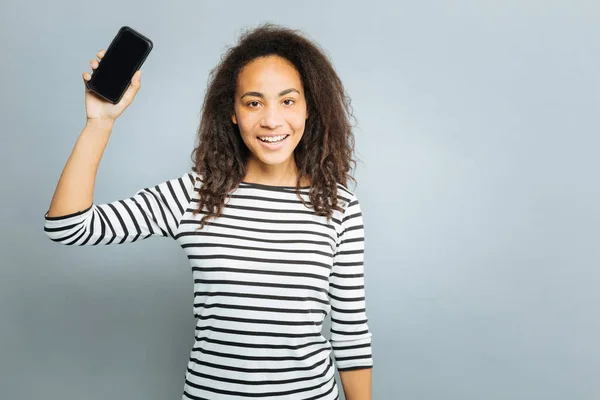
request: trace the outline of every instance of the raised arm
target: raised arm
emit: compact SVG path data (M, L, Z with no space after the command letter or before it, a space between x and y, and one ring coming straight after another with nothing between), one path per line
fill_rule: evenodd
M51 217L56 217L71 214L89 207L92 203L95 183L98 167L107 144L116 120L132 102L140 87L140 78L141 72L137 71L133 78L129 87L119 103L113 104L98 97L85 86L86 125L80 134L63 170L55 190L47 215ZM91 59L90 66L95 70L98 66L100 61L104 55L104 50L97 53L98 59ZM86 71L83 75L84 83L91 78L91 74Z
M190 173L158 185L140 190L132 197L105 204L94 205L94 186L99 165L116 120L132 102L140 87L140 70L133 77L129 87L119 103L113 104L97 96L85 87L86 124L79 136L57 184L50 206L45 215L44 231L52 240L64 244L88 245L132 242L152 235L173 236L178 227L179 221L188 205L194 185L194 176ZM105 52L101 50L90 63L92 69L96 69ZM84 83L92 77L86 71L83 75Z

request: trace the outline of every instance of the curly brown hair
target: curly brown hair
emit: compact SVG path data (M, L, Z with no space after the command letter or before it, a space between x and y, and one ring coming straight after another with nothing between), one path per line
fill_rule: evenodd
M198 131L197 144L192 153L193 169L200 177L198 209L193 212L195 216L206 206L207 212L200 222L199 230L205 225L208 218L221 216L228 192L239 186L246 174L246 164L249 151L241 138L238 126L231 119L234 109L234 97L239 74L242 68L257 58L274 55L282 57L292 63L300 75L304 88L308 113L304 134L294 151L294 159L299 173L296 183L296 194L304 205L309 207L300 194L300 184L305 176L311 180L309 198L316 215L326 215L328 221L332 218L333 210L344 211L338 204L338 183L346 187L349 179L357 182L350 173L351 163L355 168L354 150L355 142L350 119L354 119L349 97L332 64L320 46L307 38L299 31L270 23L266 23L243 33L237 44L227 50L216 67L210 72L208 85L202 108L202 115Z

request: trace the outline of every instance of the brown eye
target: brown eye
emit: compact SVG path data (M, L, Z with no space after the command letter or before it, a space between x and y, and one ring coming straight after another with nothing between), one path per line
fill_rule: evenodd
M252 101L248 103L247 104L247 105L254 108L254 107L258 106L259 102L258 104L258 101Z
M288 99L284 100L285 105L291 105L296 102L295 101L294 99L293 99ZM286 102L290 102L291 103L286 103Z

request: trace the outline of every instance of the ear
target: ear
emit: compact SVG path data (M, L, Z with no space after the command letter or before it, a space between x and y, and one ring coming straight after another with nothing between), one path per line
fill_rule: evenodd
M236 124L237 126L237 119L235 115L235 113L233 113L231 117L233 124Z

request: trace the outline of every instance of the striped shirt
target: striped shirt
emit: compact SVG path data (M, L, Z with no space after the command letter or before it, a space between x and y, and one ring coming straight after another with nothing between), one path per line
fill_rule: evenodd
M123 244L155 236L175 238L188 257L194 281L195 343L188 362L182 399L339 399L339 390L334 377L334 365L340 371L372 367L371 334L367 323L364 286L364 230L361 209L357 196L339 183L338 192L344 211L335 211L331 221L302 205L293 187L265 185L243 182L228 194L222 216L209 219L203 230L198 227L203 213L192 215L198 206L200 178L194 171L182 176L139 191L129 198L105 204L93 204L85 210L64 216L45 217L45 232L51 240L67 245ZM322 325L327 314L331 314L330 340L322 336ZM301 194L309 204L308 187L302 187Z

